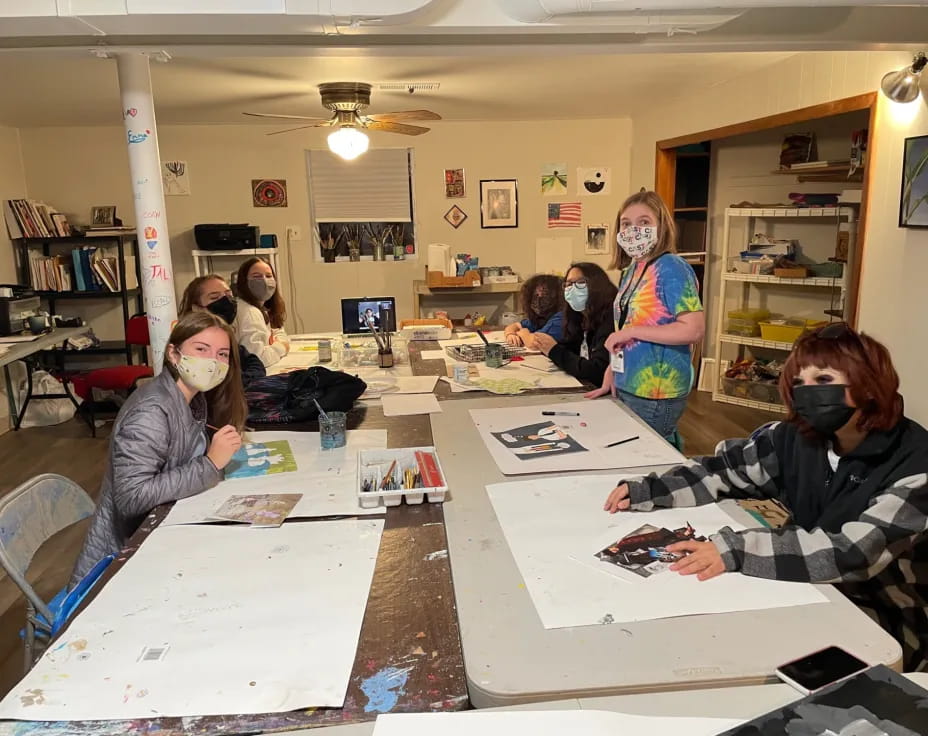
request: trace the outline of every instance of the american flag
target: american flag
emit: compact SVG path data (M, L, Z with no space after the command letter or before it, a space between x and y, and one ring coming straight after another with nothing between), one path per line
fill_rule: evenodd
M571 202L569 203L549 203L547 206L547 224L548 228L575 228L581 226L582 206L581 202Z

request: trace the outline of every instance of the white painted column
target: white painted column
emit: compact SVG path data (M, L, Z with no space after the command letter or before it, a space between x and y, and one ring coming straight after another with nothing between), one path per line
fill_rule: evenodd
M139 263L144 301L149 325L154 373L160 372L169 335L177 317L172 262L161 175L161 169L148 56L139 52L124 52L117 55L118 76L134 197L136 231L139 245Z

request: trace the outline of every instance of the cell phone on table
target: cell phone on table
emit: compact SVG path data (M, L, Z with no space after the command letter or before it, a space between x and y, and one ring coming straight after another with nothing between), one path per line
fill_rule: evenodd
M779 679L806 695L812 694L827 686L848 678L870 667L868 664L846 651L836 646L830 646L777 667L775 672Z

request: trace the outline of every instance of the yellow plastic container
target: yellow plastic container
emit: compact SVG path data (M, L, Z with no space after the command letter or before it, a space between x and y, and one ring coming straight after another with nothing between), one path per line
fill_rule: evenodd
M757 322L769 319L771 315L770 310L759 308L744 308L742 309L729 310L728 315L729 319L742 320L747 320Z
M817 320L799 319L788 319L790 320L764 321L760 322L761 335L762 339L780 342L794 343L804 332L818 327L826 323Z

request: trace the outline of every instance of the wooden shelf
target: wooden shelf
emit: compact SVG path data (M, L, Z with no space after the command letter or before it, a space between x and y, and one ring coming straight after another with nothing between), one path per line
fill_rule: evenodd
M767 340L756 337L748 337L725 333L718 335L721 342L741 345L779 350L788 352L793 349L794 343L790 342Z
M717 402L727 403L767 411L786 414L786 409L784 405L776 403L765 402L731 396L716 391L713 395L713 400Z
M765 284L814 287L839 288L843 287L843 278L814 277L804 278L782 278L770 275L740 274L742 273L724 273L723 278L727 281L735 281Z
M35 291L35 295L48 299L95 299L122 298L123 291ZM124 290L127 297L136 296L139 292L139 288Z
M854 209L846 206L810 207L752 207L742 208L734 207L726 208L725 214L735 217L846 217L856 220L856 213Z

